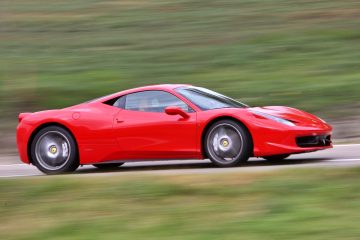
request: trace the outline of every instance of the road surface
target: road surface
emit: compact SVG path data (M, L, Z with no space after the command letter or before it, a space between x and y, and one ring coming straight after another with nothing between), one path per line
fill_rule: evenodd
M336 145L333 149L304 154L294 155L285 160L275 164L266 161L260 158L251 158L249 162L244 166L232 168L217 168L213 166L209 160L188 160L166 161L154 161L126 163L118 169L113 170L100 170L92 166L82 166L73 174L77 176L92 175L96 176L101 175L119 175L139 173L144 174L168 175L175 174L210 174L215 173L238 172L270 171L278 169L291 168L316 167L360 167L360 144L351 144L349 145ZM21 164L17 157L3 157L0 158L0 178L11 178L35 176L45 175L39 171L32 165Z

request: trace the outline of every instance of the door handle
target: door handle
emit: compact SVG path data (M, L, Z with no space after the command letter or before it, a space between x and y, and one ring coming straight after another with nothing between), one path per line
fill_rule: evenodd
M119 123L123 123L125 121L117 118L116 117L116 122Z

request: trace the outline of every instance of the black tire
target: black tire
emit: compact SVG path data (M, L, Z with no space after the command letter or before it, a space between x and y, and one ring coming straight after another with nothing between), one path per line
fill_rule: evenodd
M262 157L268 161L273 162L278 162L283 160L290 156L290 154L285 154L281 155L277 155Z
M60 174L72 172L76 170L79 165L78 152L77 145L73 136L65 129L61 127L57 126L49 126L40 130L35 136L31 144L30 152L31 156L32 163L42 172L50 175L55 174Z
M247 162L252 152L253 145L251 136L247 129L241 124L235 121L231 120L221 120L211 125L206 134L204 140L204 148L206 156L211 160L213 164L219 167L231 167L238 166Z
M109 164L103 163L105 164L93 164L93 166L98 168L99 169L115 169L123 165L125 163L107 163Z

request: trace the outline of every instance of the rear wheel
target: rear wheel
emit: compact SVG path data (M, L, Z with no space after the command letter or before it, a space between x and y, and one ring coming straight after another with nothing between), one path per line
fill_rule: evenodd
M240 124L232 120L221 120L221 121L214 123L209 129L205 137L204 148L205 146L205 152L210 159L216 166L223 167L231 167L246 163L251 153L252 149L252 142L251 137L246 128Z
M70 172L74 171L78 168L79 164L78 156L77 151L77 147L74 139L70 133L63 128L56 126L50 126L42 129L36 134L32 142L30 154L31 152L32 163L41 171L47 174L58 174Z
M105 164L94 164L93 166L98 168L101 169L114 169L119 167L125 163L107 163L109 164L103 163Z
M271 162L275 162L284 160L285 159L291 155L289 154L285 154L281 155L277 155L262 157L265 159Z

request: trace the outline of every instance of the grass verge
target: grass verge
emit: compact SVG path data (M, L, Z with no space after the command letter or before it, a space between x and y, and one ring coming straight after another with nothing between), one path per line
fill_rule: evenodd
M0 180L0 239L247 239L358 239L360 232L358 225L360 218L360 169L329 169L303 170L299 169L264 173L197 175L152 176L77 176L43 177Z

